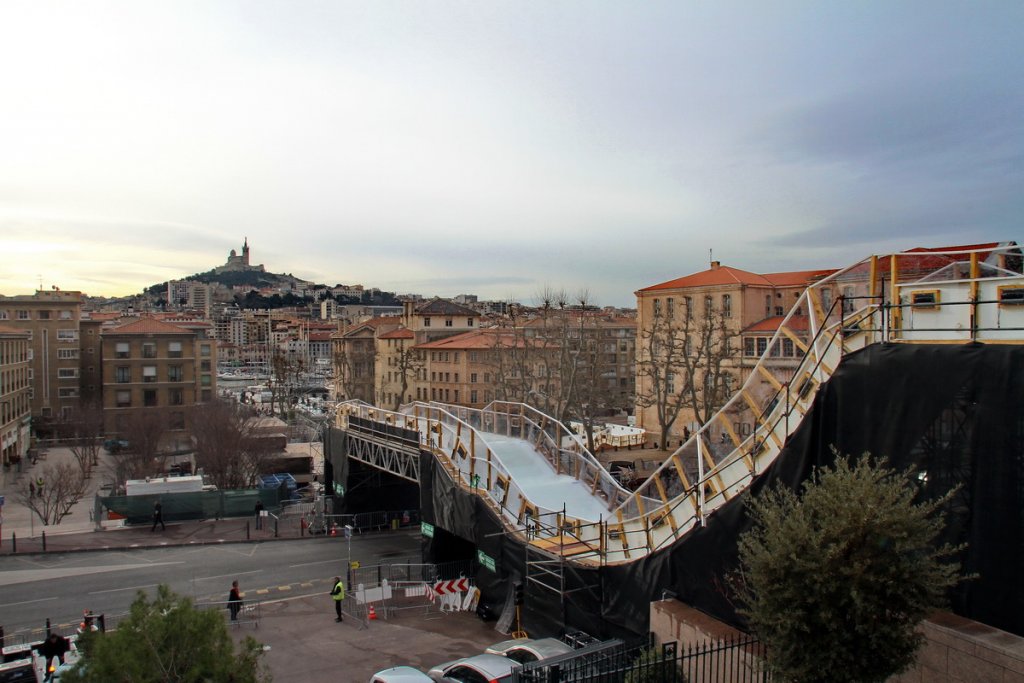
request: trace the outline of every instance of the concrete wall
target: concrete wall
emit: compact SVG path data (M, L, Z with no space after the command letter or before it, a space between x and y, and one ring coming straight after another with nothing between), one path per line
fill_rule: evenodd
M890 679L890 683L1024 683L1024 638L948 613L937 613L919 626L927 639L919 652L915 667L902 675ZM657 643L676 641L681 647L743 634L739 631L676 600L666 600L650 603L650 627Z

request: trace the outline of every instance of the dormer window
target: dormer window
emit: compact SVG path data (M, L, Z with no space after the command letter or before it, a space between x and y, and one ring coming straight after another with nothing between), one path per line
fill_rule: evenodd
M431 318L429 317L424 317L423 322L423 326L426 327L430 327L431 325Z

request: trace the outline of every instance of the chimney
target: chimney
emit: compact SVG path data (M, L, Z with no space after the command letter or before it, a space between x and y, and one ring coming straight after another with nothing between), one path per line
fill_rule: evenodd
M716 270L720 268L720 262L718 261L711 261L711 270Z

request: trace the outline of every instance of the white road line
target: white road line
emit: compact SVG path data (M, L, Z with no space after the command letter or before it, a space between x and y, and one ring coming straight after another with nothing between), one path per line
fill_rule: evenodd
M40 599L21 602L14 603L0 604L0 608L5 607L11 607L25 605L40 602L48 601L58 599L55 597L49 597Z
M154 587L161 584L149 584L147 585L103 590L90 592L89 595L93 595L116 592L124 591L129 590L140 590L145 588Z
M218 579L251 574L259 573L265 570L251 570L253 571L241 572L237 572L223 575L207 577L198 577L195 579L196 581Z
M295 568L318 565L322 564L331 563L337 563L344 564L345 562L344 557L339 559L334 559L312 562L299 564L289 565L288 568Z

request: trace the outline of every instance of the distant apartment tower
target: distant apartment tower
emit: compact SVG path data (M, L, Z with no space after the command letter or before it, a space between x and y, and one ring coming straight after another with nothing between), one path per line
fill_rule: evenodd
M2 463L5 469L20 462L27 452L30 442L31 420L31 382L30 378L32 359L31 342L29 332L9 325L0 324L0 445L2 449Z
M167 283L167 304L169 309L178 310L191 310L202 311L205 317L209 317L212 298L212 286L202 282L187 280L175 280Z
M164 447L175 450L189 447L191 431L191 412L201 404L212 401L216 396L216 342L206 336L202 328L190 329L151 318L142 318L123 325L106 329L101 332L104 427L107 434L126 438L131 432L134 424L146 417L157 416L160 427L165 430Z
M29 333L32 355L30 378L32 383L31 398L31 412L36 433L47 435L49 419L67 414L78 405L80 393L80 323L82 303L82 292L54 290L50 291L41 290L32 295L0 296L0 324L10 324Z

